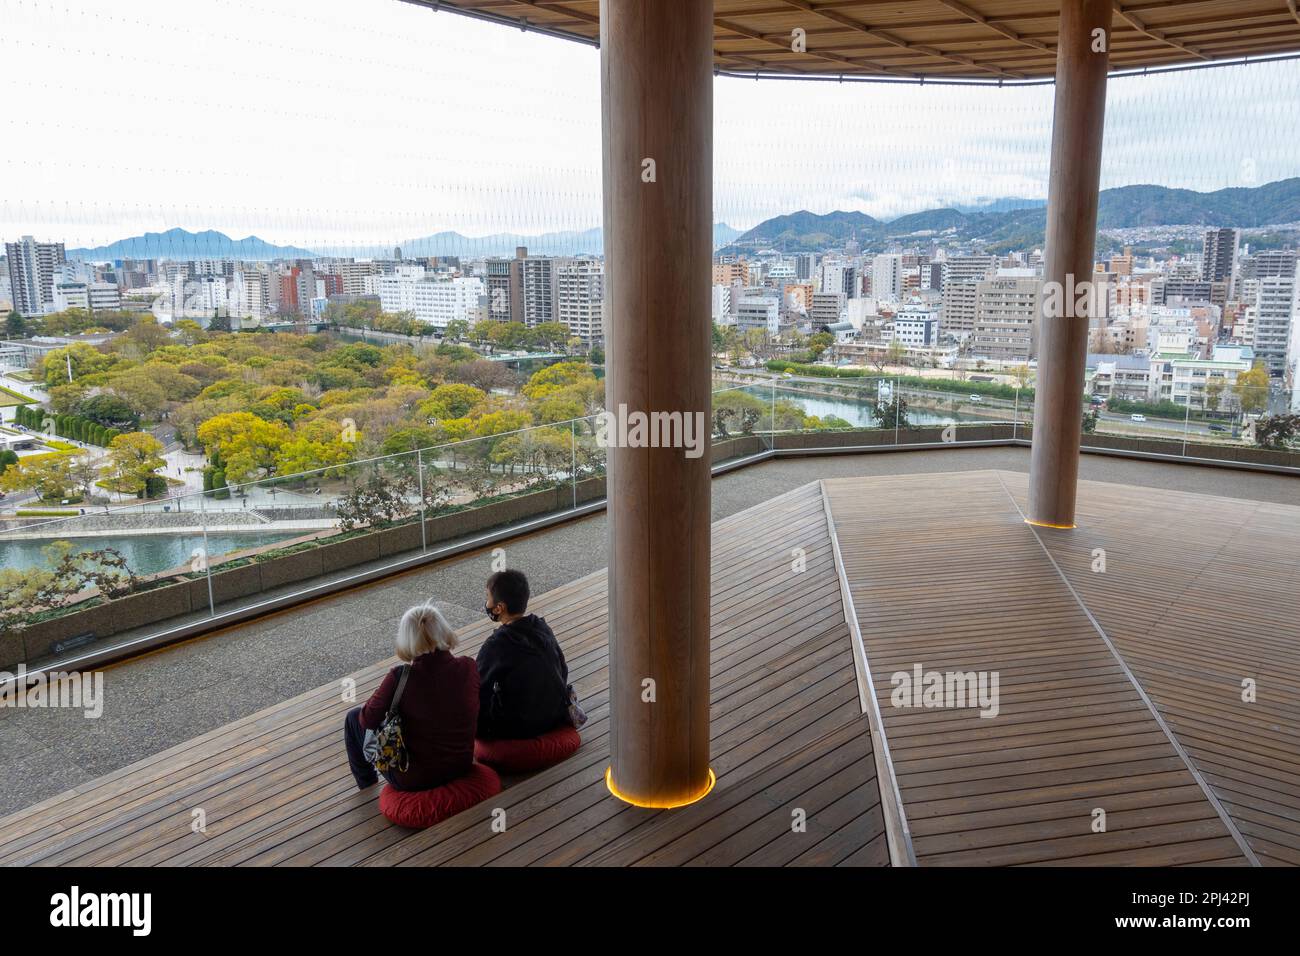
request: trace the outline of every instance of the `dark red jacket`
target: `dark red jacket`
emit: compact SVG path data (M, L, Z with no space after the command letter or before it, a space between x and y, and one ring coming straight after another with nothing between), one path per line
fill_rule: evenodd
M389 775L397 786L405 790L431 789L470 772L479 704L479 679L475 659L468 657L457 657L446 651L435 651L414 659L399 707L409 762L406 772L390 771ZM364 706L359 720L364 729L376 729L382 722L396 690L400 671L400 667L391 670Z

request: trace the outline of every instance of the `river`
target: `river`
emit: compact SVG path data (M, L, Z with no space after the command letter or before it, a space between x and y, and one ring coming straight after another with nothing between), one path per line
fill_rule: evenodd
M178 534L118 535L99 537L78 537L67 539L78 552L113 548L121 552L133 572L141 576L186 565L203 545L203 534L182 533ZM302 535L307 532L295 530L278 532L214 533L208 536L209 553L214 559L229 552L268 545ZM41 549L59 538L7 540L0 536L0 568L27 568L47 565Z

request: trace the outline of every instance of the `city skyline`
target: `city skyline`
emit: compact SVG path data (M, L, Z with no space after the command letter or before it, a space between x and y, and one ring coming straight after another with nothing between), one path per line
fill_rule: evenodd
M179 226L302 246L386 245L450 229L471 236L588 230L600 221L598 54L594 49L386 0L368 5L283 0L275 6L141 3L128 15L75 0L51 10L0 0L8 30L0 42L13 76L14 98L0 125L8 140L29 145L0 159L7 188L0 197L0 224L7 236L58 234L72 249ZM1042 200L1046 194L1052 87L981 88L822 83L810 98L805 84L715 79L715 220L742 230L783 211L851 209L884 219L919 210L1008 198ZM1300 174L1300 160L1286 146L1300 139L1295 61L1118 80L1110 86L1102 186L1150 183L1203 191L1275 181ZM246 72L226 70L225 62L252 62Z

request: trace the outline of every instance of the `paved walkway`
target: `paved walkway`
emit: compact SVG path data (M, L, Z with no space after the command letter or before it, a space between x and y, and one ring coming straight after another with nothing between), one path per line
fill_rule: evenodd
M17 810L390 656L396 617L409 606L434 596L457 627L481 618L482 582L491 569L490 549L451 560L112 667L105 672L105 708L100 720L85 719L79 710L0 710L0 769L6 784L0 794L0 814ZM1023 448L973 448L780 459L732 472L714 481L713 514L715 521L820 478L1000 469L1027 472L1030 452ZM1300 481L1284 476L1088 455L1083 458L1081 478L1287 504L1300 503ZM600 513L505 543L507 563L526 570L539 594L606 566L605 516Z

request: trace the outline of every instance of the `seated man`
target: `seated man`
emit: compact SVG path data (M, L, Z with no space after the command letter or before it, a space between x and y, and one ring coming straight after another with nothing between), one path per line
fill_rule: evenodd
M568 671L564 656L552 631L542 618L526 613L530 592L526 576L518 570L506 570L490 575L486 585L485 613L500 624L483 645L477 656L480 702L476 735L484 740L533 738L568 723Z

